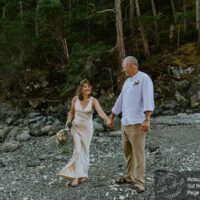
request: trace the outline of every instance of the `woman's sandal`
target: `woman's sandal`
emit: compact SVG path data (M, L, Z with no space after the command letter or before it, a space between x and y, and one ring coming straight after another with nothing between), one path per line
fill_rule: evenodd
M115 181L117 184L125 184L130 183L128 184L133 183L128 181L127 181L125 177L120 177L119 179Z
M137 186L133 186L132 189L133 192L136 193L141 193L145 191L145 190L140 188Z
M72 180L68 185L68 186L73 187L75 187L79 185L79 182L78 181L75 183L74 184Z
M88 181L88 178L79 178L78 183L83 183Z

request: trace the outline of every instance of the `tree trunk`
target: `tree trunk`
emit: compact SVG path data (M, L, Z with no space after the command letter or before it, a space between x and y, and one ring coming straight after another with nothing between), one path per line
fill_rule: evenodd
M87 35L88 47L90 44L90 27L89 14L89 9L88 2L89 4L88 0L87 1Z
M37 8L36 6L35 13L35 35L38 39L39 35L39 31L38 18Z
M117 38L116 45L118 52L119 58L118 56L119 62L120 66L122 62L122 60L125 56L125 48L124 44L123 29L122 19L121 10L121 1L119 0L115 0L115 10L116 22L116 26Z
M2 10L2 18L5 18L5 14L6 12L5 5Z
M23 25L23 4L21 0L19 1L20 11L21 25L22 27ZM20 65L22 68L23 63L24 51L21 45L20 50Z
M55 27L57 40L59 41L62 47L63 51L64 58L63 59L64 64L67 64L69 61L69 55L67 42L66 37L63 37L63 36L60 24L58 18L55 22Z
M199 49L197 49L199 54L200 50L200 0L196 0L196 27L198 31L198 46L197 44L198 48Z
M72 12L72 4L71 0L69 0L69 17L71 20Z
M131 35L134 35L134 31L133 20L135 14L134 11L135 11L134 4L134 0L130 0L129 3L129 26L131 33Z
M144 31L143 25L140 19L141 14L140 13L139 0L135 0L136 12L138 17L138 21L140 29L140 31L143 43L144 49L144 53L146 58L148 59L150 57L150 53L149 44Z
M179 54L180 48L180 22L177 26L177 51Z
M159 35L158 28L158 24L156 20L154 20L154 24L155 32L156 45L159 46ZM151 0L152 12L155 19L157 15L157 14L155 5L154 0Z
M177 23L176 16L176 11L175 6L173 0L171 0L171 5L174 19L174 23L176 24Z
M170 28L169 39L170 44L172 44L174 39L174 24L171 24Z
M184 33L186 33L187 29L187 22L186 11L187 11L186 8L187 10L186 0L183 0L183 5L184 19Z

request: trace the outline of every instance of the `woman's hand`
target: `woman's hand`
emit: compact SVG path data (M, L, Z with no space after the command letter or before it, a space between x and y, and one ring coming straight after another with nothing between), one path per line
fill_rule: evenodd
M70 122L66 122L65 127L65 128L67 131L71 131L72 123Z

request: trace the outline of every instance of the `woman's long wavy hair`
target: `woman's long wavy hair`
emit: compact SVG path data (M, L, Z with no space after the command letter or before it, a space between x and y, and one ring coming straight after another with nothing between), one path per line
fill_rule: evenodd
M83 100L83 97L82 90L84 86L84 84L87 84L92 87L92 86L89 80L88 79L85 79L81 80L79 85L78 92L78 98L79 100ZM91 96L91 93L88 95Z

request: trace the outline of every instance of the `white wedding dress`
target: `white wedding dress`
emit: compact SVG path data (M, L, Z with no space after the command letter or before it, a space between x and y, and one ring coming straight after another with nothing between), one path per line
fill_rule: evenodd
M77 96L77 98L75 104L75 116L72 124L73 124L71 131L72 136L74 145L72 158L70 160L68 164L57 174L67 179L78 178L87 178L88 176L89 164L90 160L89 155L89 150L91 141L93 134L93 122L92 118L93 116L93 112L92 101L93 97L90 97L89 101L85 108L82 108L80 101Z

